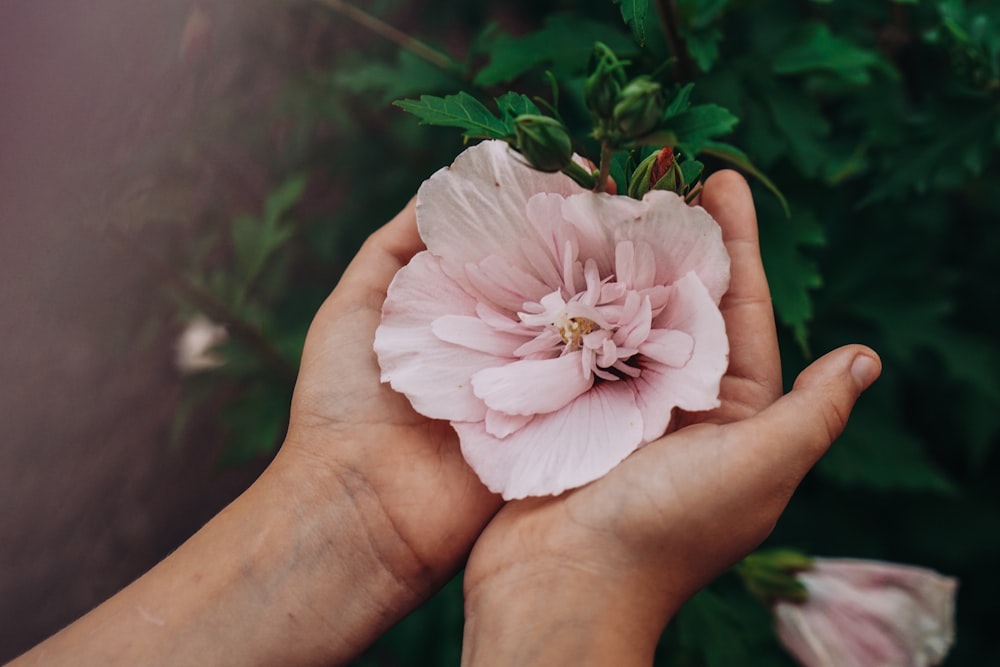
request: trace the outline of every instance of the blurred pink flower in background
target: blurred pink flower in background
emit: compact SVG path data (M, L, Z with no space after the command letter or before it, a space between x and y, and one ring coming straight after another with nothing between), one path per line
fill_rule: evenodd
M728 287L730 264L717 223L701 208L688 206L674 193L651 191L642 201L584 190L563 175L533 171L502 142L484 142L463 152L450 168L442 169L425 182L418 193L417 224L426 248L398 273L390 287L374 342L384 381L407 396L417 411L429 417L449 420L458 433L465 458L487 486L507 499L561 493L604 475L639 446L665 434L674 408L697 412L718 406L719 384L728 364L728 342L718 303Z
M812 569L801 571L796 576L807 589L808 599L802 602L778 601L774 608L779 640L804 667L927 667L940 664L953 642L953 621L957 580L924 568L874 561L815 558Z

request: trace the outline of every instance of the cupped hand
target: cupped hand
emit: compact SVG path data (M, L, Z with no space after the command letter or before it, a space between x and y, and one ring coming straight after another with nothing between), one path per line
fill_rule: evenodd
M477 542L465 569L467 663L484 663L475 639L520 632L522 648L529 650L531 632L497 620L496 609L518 606L524 625L543 617L557 636L560 628L575 627L578 640L587 637L586 623L595 623L593 637L616 638L624 643L612 654L619 665L624 651L640 651L639 663L651 658L658 635L681 603L765 539L801 479L839 434L858 395L877 377L880 367L876 354L860 346L847 346L820 359L801 374L792 392L782 398L781 371L769 290L760 257L752 196L743 178L734 172L719 172L706 182L700 202L720 224L732 264L731 287L720 304L730 340L730 364L721 386L721 406L711 412L676 415L678 429L637 451L601 479L560 496L510 502L495 516ZM559 646L551 633L545 633L536 656ZM537 664L580 664L561 659ZM529 665L524 653L517 661ZM597 653L587 654L601 664Z
M386 291L395 273L423 246L416 229L414 200L397 216L368 239L314 319L306 341L292 405L288 436L276 462L295 483L349 494L380 563L415 594L411 606L431 593L460 567L479 532L501 504L498 497L486 490L463 460L454 431L447 422L432 420L415 413L407 399L380 381L380 372L372 345Z

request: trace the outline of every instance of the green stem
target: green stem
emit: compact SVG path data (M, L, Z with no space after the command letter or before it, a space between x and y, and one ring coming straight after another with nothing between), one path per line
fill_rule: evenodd
M457 71L457 67L451 58L372 15L367 12L341 0L318 0L318 2L343 15L384 38L407 50L428 62L446 71Z
M560 170L571 178L579 185L587 189L595 189L597 183L593 173L575 162L571 161L568 166Z
M668 47L677 64L677 79L684 82L692 80L694 73L694 64L688 52L687 47L678 29L679 21L679 15L676 0L657 0L658 15L666 38Z
M596 192L606 192L609 179L612 153L611 146L607 143L602 143L599 171L597 182L595 189Z

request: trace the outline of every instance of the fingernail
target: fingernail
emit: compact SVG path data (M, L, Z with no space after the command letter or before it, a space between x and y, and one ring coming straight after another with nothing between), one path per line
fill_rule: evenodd
M850 368L851 375L853 376L861 391L866 390L879 376L881 372L881 364L878 360L867 354L860 354L855 357Z

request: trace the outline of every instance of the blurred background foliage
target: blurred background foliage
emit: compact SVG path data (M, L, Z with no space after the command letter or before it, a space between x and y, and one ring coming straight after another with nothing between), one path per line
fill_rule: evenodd
M551 98L546 69L559 81L560 109L571 125L586 119L580 89L595 39L602 41L668 86L695 82L693 101L723 105L741 120L727 140L744 151L789 198L790 217L768 191L755 182L764 257L781 334L787 382L815 355L847 342L865 342L883 355L884 376L861 400L845 434L800 489L768 544L801 548L815 554L872 558L923 565L960 577L957 641L947 665L1000 665L1000 646L991 632L1000 612L1000 502L998 432L1000 428L1000 279L1000 196L1000 6L992 0L804 0L520 1L491 5L469 0L440 3L375 0L360 14L338 0L255 5L237 18L230 2L206 0L195 5L180 37L186 82L174 94L210 90L210 104L188 105L186 141L164 143L128 160L133 188L120 197L115 239L163 277L180 325L200 313L228 327L220 367L190 376L175 430L180 438L193 415L219 412L229 440L227 466L268 455L281 443L298 357L312 316L363 239L404 205L422 180L464 148L458 131L421 126L389 102L404 97L470 91L485 102L511 88ZM728 575L693 600L667 630L657 664L683 666L791 665L774 641L767 612ZM359 665L458 664L462 622L461 581L454 581L358 660Z

